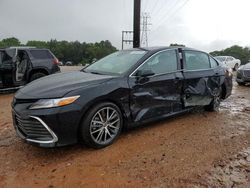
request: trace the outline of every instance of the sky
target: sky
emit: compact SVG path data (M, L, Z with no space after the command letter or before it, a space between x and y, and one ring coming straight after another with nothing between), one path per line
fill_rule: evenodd
M111 41L113 45L119 49L121 48L121 30L133 30L133 0L0 0L0 40L9 37L17 37L23 44L29 40L48 40L52 39L73 41L77 40L81 42L98 42L102 40L107 40ZM167 46L171 43L185 44L186 46L210 52L211 51L224 49L233 45L250 46L250 33L249 14L250 0L151 0L142 0L141 12L147 12L150 16L148 30L148 46ZM127 48L132 46L125 45Z

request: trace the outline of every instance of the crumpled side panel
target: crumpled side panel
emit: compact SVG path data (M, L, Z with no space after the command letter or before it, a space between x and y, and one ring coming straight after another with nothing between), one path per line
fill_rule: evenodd
M185 107L194 106L202 106L210 104L214 97L215 96L219 94L217 93L221 91L219 90L220 86L220 77L201 77L203 78L199 78L187 80L186 81L184 88L184 103Z

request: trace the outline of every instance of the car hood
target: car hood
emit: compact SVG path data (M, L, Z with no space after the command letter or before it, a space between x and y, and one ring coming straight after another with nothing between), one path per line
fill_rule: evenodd
M114 78L114 76L104 75L99 75L90 73L86 73L81 71L73 71L75 72L62 73L54 74L34 81L27 85L21 89L16 93L15 98L20 99L38 99L55 98L59 98L64 96L69 92L78 89L87 87L91 85L100 84Z

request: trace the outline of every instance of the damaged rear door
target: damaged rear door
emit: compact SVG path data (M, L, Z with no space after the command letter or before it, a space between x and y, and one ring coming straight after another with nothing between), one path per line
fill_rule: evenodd
M192 50L183 50L182 54L183 58L183 73L185 81L184 80L183 90L184 96L183 94L184 107L195 106L200 106L209 105L215 96L221 92L220 81L221 72L215 65L214 68L211 62L210 64L210 59L209 55L203 52Z

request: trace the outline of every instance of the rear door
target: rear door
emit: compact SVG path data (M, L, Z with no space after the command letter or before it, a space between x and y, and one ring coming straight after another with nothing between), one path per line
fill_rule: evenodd
M202 106L210 104L213 98L220 90L221 81L220 80L220 76L225 74L214 64L218 62L210 60L211 57L207 54L203 52L191 50L184 50L182 54L183 54L184 70L183 69L184 80L185 78L183 89L184 94L183 99L185 107L194 106Z
M158 117L164 115L169 114L182 109L181 97L181 93L183 77L180 68L179 60L177 50L170 49L172 50L167 50L156 53L147 60L136 70L132 74L129 78L129 84L131 89L130 100L130 107L134 121L136 122ZM145 77L136 76L138 71L142 71L147 70L153 71L154 75Z

